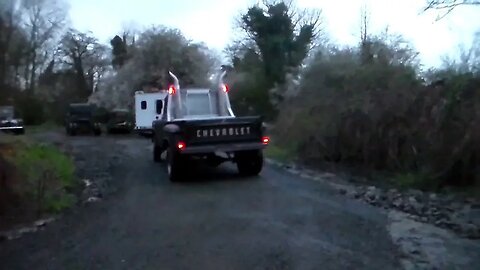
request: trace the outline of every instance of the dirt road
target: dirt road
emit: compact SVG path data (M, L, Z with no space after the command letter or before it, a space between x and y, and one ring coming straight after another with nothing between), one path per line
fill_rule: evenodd
M267 166L258 178L237 178L235 167L228 164L216 169L196 172L194 181L183 183L172 183L168 181L163 164L156 164L151 159L151 143L147 140L133 137L117 137L87 138L77 137L70 139L73 145L82 149L94 148L101 152L107 152L122 160L110 171L112 178L108 186L113 192L100 202L77 208L50 225L43 231L25 236L20 239L0 243L0 269L383 269L400 269L399 255L387 231L387 216L378 209L347 198L325 185L296 177ZM96 159L95 155L86 158Z

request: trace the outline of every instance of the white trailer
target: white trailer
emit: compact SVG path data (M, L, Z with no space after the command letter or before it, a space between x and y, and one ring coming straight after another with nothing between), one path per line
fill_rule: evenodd
M165 91L151 92L136 91L134 96L135 102L135 131L141 135L146 136L151 136L153 133L152 125L153 121L157 120L162 119L164 112L166 97L168 96L168 92L166 89Z

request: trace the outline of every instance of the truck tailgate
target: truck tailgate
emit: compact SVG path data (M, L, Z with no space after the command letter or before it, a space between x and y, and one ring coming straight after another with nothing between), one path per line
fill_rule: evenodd
M234 118L220 118L196 120L191 120L183 121L182 127L187 145L223 144L228 143L253 142L260 142L262 135L262 121L261 117L238 117Z

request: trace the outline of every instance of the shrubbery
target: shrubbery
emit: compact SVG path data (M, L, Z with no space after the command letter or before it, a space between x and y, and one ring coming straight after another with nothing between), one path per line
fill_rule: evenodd
M9 167L9 170L5 176L4 186L2 188L12 194L5 194L3 195L18 199L16 205L7 205L7 207L19 207L34 212L37 217L45 213L55 213L71 206L76 201L75 197L72 193L77 185L74 163L69 157L53 146L34 143L19 139L13 139L3 136L0 149L0 153L5 167Z
M327 55L319 54L305 71L298 92L298 96L284 103L276 125L280 143L285 146L295 144L295 150L302 161L313 164L325 161L364 166L368 168L395 172L402 183L423 188L437 188L447 184L460 185L480 184L478 160L480 137L480 76L472 73L461 73L451 70L434 72L431 76L438 79L426 83L413 66L385 61L362 62L354 50L336 50Z

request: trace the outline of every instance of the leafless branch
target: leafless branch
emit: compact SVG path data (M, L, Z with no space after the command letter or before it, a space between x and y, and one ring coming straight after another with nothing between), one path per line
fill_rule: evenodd
M423 12L425 12L429 10L441 10L445 12L443 14L438 16L436 20L440 20L449 14L456 8L460 6L480 6L480 0L427 0L427 4L423 10Z

